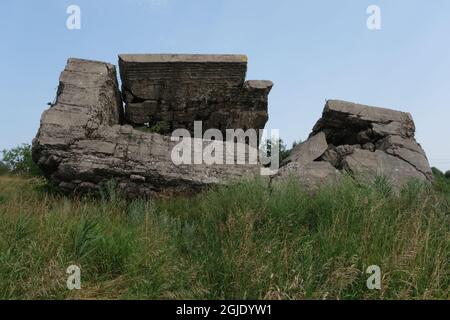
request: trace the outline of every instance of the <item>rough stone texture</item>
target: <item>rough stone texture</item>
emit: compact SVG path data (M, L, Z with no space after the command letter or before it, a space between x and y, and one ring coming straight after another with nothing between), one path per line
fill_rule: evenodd
M431 170L425 153L421 146L412 139L406 139L399 136L392 135L394 136L389 136L381 140L377 143L377 148L385 152L390 155L397 157L410 164L417 170L423 174L429 179L432 179L433 175Z
M119 56L120 73L122 81L122 89L125 105L125 117L130 124L157 127L160 132L168 133L178 128L185 128L194 133L193 123L195 119L203 121L203 131L212 128L221 130L225 135L225 129L263 129L268 119L267 107L268 101L268 95L273 85L271 81L245 81L247 65L247 57L242 55L137 55L123 54Z
M336 146L341 145L351 145L377 141L382 138L391 135L397 135L406 138L413 138L415 130L414 123L410 114L398 111L382 108L373 107L337 100L329 100L326 104L322 117L313 128L313 134L321 131L325 132L328 142Z
M391 179L393 184L397 189L412 179L424 181L431 181L433 177L431 169L424 151L414 138L415 128L412 116L408 113L382 108L373 107L337 100L331 100L326 103L322 117L315 125L308 140L294 149L288 160L289 164L281 169L275 179L280 179L294 171L296 176L304 180L303 185L322 184L324 177L329 174L331 180L335 180L335 173L330 170L317 170L318 163L325 166L331 165L335 169L348 172L358 179L371 180L377 175L384 175ZM311 148L317 151L311 153ZM307 172L311 170L320 172Z
M307 164L321 157L324 152L329 148L327 143L325 134L322 132L320 132L315 135L311 137L306 141L294 147L289 156L283 161L282 165L286 164L290 162L295 162L301 165Z
M259 165L175 165L171 158L172 148L179 142L171 141L170 137L158 134L139 131L128 125L120 125L122 105L117 84L115 66L106 63L75 59L69 59L65 69L61 74L57 97L54 105L42 114L40 130L33 142L33 159L45 173L46 177L66 192L96 192L112 179L116 181L119 190L131 197L142 195L150 195L157 192L195 192L207 186L227 183L232 180L252 176L259 172ZM200 141L204 145L208 145L209 141Z
M324 161L318 161L316 162L311 162L304 164L295 162L291 162L281 168L275 178L278 181L289 179L295 179L304 188L309 191L314 191L326 185L330 185L338 183L342 173L329 163Z
M35 155L43 155L38 160L37 164L42 165L42 161L50 157L46 153L48 147L63 155L72 144L89 136L100 124L109 125L117 124L121 121L122 109L120 94L117 88L117 81L115 67L110 64L78 59L69 59L65 69L61 74L55 104L49 109L44 112L41 118L41 124L34 147Z
M351 173L356 177L366 179L364 180L371 179L375 176L380 175L388 177L395 186L400 186L409 181L409 179L414 178L420 180L424 180L424 175L417 170L412 166L406 162L396 157L389 155L382 151L378 150L374 152L366 150L356 149L353 153L345 157L343 161L343 168Z
M196 101L205 98L212 98L216 96L225 98L232 94L242 86L245 80L247 65L247 57L242 55L171 55L149 54L122 54L118 57L123 90L137 100L163 100L167 101L179 99Z

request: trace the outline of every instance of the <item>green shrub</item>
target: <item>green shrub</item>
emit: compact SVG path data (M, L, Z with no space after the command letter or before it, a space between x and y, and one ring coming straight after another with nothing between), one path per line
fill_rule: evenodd
M438 169L433 167L432 169L435 179L434 183L434 187L437 191L448 194L450 195L450 177L450 171L448 171L444 174L443 172Z
M272 157L272 150L278 147L279 157L279 162L283 161L285 159L290 155L291 149L288 149L285 143L281 138L277 141L269 139L268 138L262 146L263 155L264 154L268 157Z
M0 161L0 176L8 174L10 170L8 165L2 161Z
M41 171L33 161L32 158L31 146L28 144L23 144L20 146L18 146L9 150L3 150L3 162L9 169L11 173L16 174L20 174L34 176L38 176L43 175Z
M171 132L171 126L169 122L165 121L158 121L154 123L148 123L143 126L139 126L134 128L140 131L153 133L164 134L170 134Z
M434 176L438 178L443 177L444 177L444 173L442 171L435 167L430 168L432 169L432 172Z

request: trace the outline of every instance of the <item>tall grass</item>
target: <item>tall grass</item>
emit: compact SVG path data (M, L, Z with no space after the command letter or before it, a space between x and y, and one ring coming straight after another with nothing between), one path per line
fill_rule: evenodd
M269 188L263 181L250 181L208 191L192 198L124 201L116 194L111 184L99 199L82 198L74 199L41 191L41 180L1 177L0 182L0 298L7 299L183 299L450 299L450 195L443 190L412 182L399 193L393 191L388 180L380 178L365 186L346 178L339 186L325 188L312 195L305 192L292 180ZM70 291L66 287L66 268L74 264L81 267L81 290ZM382 290L368 290L366 268L371 265L379 265L382 273Z

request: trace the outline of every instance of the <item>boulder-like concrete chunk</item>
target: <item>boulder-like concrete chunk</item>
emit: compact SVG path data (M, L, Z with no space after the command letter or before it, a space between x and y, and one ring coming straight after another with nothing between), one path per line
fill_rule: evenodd
M376 141L381 138L391 135L398 135L407 138L414 137L415 129L414 123L412 117L409 113L383 108L375 107L337 100L329 100L326 104L321 118L313 128L313 134L321 131L325 132L328 142L334 145L349 144L361 144Z
M41 118L41 126L34 144L35 156L43 155L39 152L46 152L47 148L51 149L55 148L66 149L77 141L85 138L101 124L108 125L119 124L123 113L121 98L117 83L116 70L113 65L101 62L71 58L67 62L66 68L61 74L56 100L54 105L44 112ZM45 159L36 159L39 163Z
M400 136L393 135L387 137L383 139L378 142L377 148L389 154L399 158L407 162L428 178L426 179L433 180L433 175L428 160L424 151L420 145L411 139L406 139Z
M316 123L308 140L294 149L291 154L283 164L291 162L280 170L281 175L290 174L293 170L288 168L295 168L296 174L303 170L303 175L309 175L308 170L312 170L304 164L314 160L314 166L320 166L315 163L328 164L340 171L350 172L355 178L369 180L378 175L383 175L391 179L394 186L398 189L411 179L416 179L422 181L433 181L433 175L424 151L414 138L415 126L412 117L409 113L383 108L374 107L337 100L330 100L326 103L321 119ZM317 174L324 171L319 169ZM311 153L311 148L316 151Z
M294 147L289 156L283 162L284 165L290 162L295 162L301 165L307 164L321 157L328 147L325 134L322 131L309 138L307 141L306 141Z
M357 177L369 180L376 176L384 176L390 179L395 186L400 186L412 179L425 180L426 176L420 172L413 166L399 158L385 153L379 150L373 152L357 149L350 155L346 156L343 161L343 168L353 174Z

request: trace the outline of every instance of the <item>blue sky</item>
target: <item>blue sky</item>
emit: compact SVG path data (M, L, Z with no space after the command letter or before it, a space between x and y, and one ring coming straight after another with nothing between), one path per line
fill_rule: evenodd
M41 114L47 107L46 103L54 99L59 76L68 57L78 57L117 63L117 53L245 53L249 58L247 79L269 79L275 83L270 99L268 128L280 128L282 137L288 142L306 138L315 122L320 116L326 99L340 99L412 112L417 128L417 139L425 149L432 165L444 170L450 170L450 1L446 0L343 0L339 1L327 0L135 0L47 0L43 1L5 0L0 3L0 38L2 42L0 65L0 98L3 113L0 118L0 149L31 141L37 131ZM371 31L366 27L367 7L373 4L381 8L382 30ZM81 30L66 29L67 7L73 3L81 8Z

